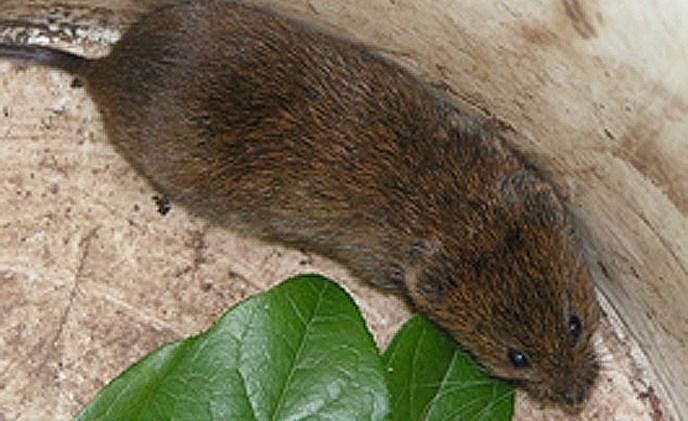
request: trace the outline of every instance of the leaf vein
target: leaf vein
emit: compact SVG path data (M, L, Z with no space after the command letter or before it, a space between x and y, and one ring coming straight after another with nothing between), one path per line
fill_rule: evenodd
M292 360L288 374L282 386L279 398L271 417L269 418L272 420L276 420L283 407L288 390L288 387L291 382L298 365L298 361L302 353L312 324L321 306L325 292L329 288L326 283L321 289L314 309L310 317L306 321L303 332L299 342L299 346Z

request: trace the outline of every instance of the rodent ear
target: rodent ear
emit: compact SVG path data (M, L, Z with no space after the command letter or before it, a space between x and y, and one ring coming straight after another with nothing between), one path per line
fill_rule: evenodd
M500 190L503 198L507 205L520 208L527 223L535 225L563 225L565 222L565 212L562 204L550 185L544 182L533 172L529 170L519 170L503 177L501 183Z
M428 240L424 239L412 243L408 248L406 252L406 265L409 266L416 267L424 261L430 258L440 251L441 247L440 243L435 239Z
M423 295L428 300L433 301L441 298L447 287L444 277L439 275L432 270L430 268L437 255L441 252L441 246L437 240L422 240L413 243L408 249L406 253L405 281L407 288L411 289Z
M547 225L556 225L563 226L565 223L565 212L562 203L552 190L548 190L537 193L531 202L531 206L528 207L529 220Z

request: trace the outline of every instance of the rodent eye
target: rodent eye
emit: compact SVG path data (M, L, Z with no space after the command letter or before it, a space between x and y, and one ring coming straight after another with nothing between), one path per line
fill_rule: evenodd
M529 364L528 360L522 352L512 348L508 349L508 357L515 368L526 368Z
M578 341L582 330L582 323L580 319L575 315L571 315L569 318L568 325L569 332L574 341Z

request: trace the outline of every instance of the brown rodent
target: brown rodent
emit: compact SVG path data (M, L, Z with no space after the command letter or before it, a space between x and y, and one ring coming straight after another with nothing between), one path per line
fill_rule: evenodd
M599 312L590 276L565 209L553 188L504 143L497 133L431 93L409 73L359 46L327 35L273 13L221 0L194 0L167 5L143 17L126 32L107 57L91 60L43 47L0 45L0 55L63 69L81 78L102 114L108 136L120 153L168 199L214 221L262 238L312 250L342 262L361 278L406 294L419 309L445 329L495 375L515 381L538 399L571 408L581 407L598 375L598 364L591 338L597 324Z

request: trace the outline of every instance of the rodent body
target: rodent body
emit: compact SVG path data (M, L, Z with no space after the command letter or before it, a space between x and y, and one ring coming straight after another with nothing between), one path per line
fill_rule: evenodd
M514 380L537 398L579 408L598 375L598 364L591 338L598 320L598 309L590 277L564 207L550 185L544 181L492 131L467 118L461 111L433 95L409 73L354 44L339 40L272 13L226 1L202 0L161 7L133 25L105 58L90 60L46 48L1 45L0 56L24 59L67 70L82 79L101 112L109 138L123 156L166 197L213 221L266 239L309 249L341 261L362 279L405 293L413 303L452 335L495 375Z

